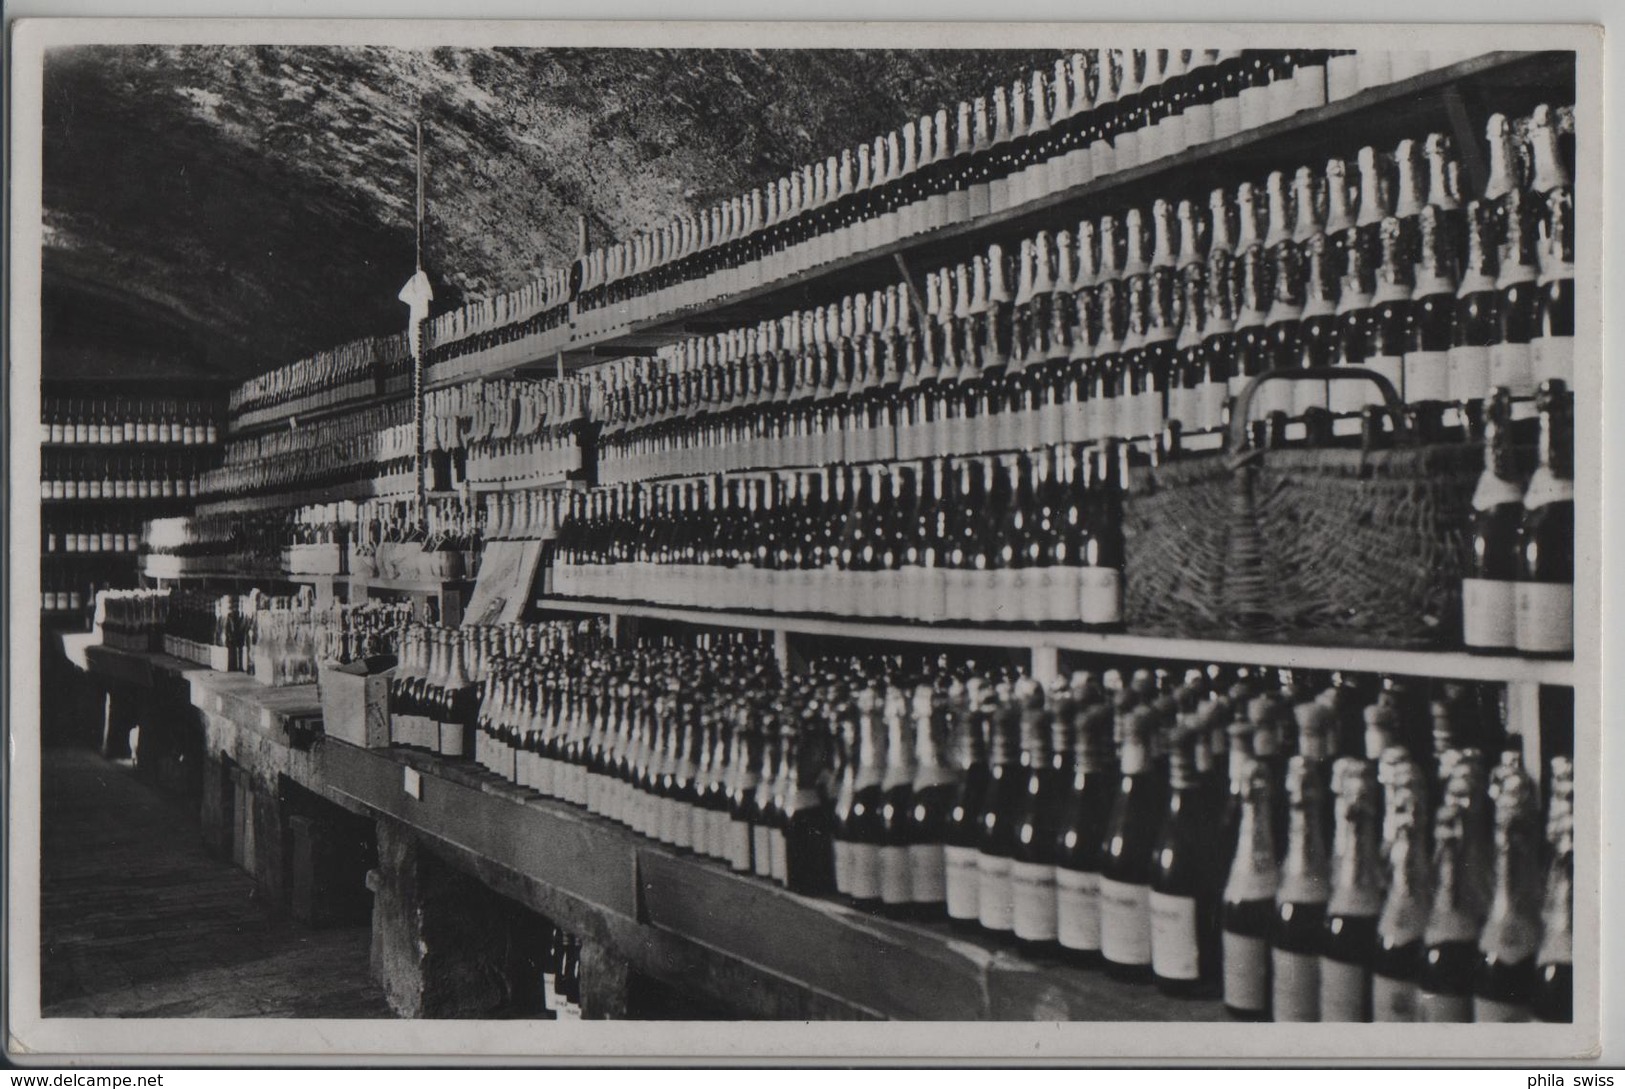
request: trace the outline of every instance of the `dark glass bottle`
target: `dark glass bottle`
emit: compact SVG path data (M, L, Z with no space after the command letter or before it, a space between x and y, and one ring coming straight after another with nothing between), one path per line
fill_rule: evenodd
M963 683L955 682L950 688L950 706L955 734L954 759L963 774L944 830L945 886L946 910L951 922L970 929L980 924L979 879L977 860L981 821L990 790L991 772L987 757L986 729L991 711L991 693L982 679L973 677Z
M1485 400L1483 411L1485 466L1474 492L1470 527L1471 551L1463 581L1463 639L1467 650L1478 652L1505 652L1514 649L1516 630L1515 594L1520 567L1519 534L1524 515L1523 489L1518 479L1512 438L1511 397L1503 388Z
M1472 886L1475 879L1468 871L1466 814L1451 800L1439 808L1435 822L1433 901L1423 938L1424 952L1417 983L1416 1020L1430 1022L1471 1022L1475 971L1479 958L1477 940L1482 919Z
M791 742L790 776L784 805L785 883L791 891L811 896L828 896L834 892L834 861L829 809L817 786L827 764L827 740L818 729L804 729Z
M1056 872L1058 941L1067 960L1082 965L1094 965L1101 960L1100 942L1099 870L1106 829L1118 784L1110 756L1110 736L1114 714L1097 680L1091 674L1079 673L1072 678L1071 693L1074 718L1072 780L1063 803L1056 839Z
M911 913L913 903L910 854L912 826L911 816L916 744L914 733L915 721L910 712L908 688L896 683L887 686L884 697L883 716L886 732L885 769L881 784L879 874L881 911L895 917L904 917Z
M1489 913L1478 941L1480 957L1474 979L1473 1020L1480 1022L1530 1021L1542 924L1541 905L1542 893L1539 816L1535 798L1535 784L1523 769L1521 755L1507 750L1493 774L1489 792L1495 808L1495 853L1494 890Z
M1010 878L1010 865L1016 841L1017 811L1024 785L1021 770L1021 706L1011 685L1003 682L996 689L988 756L989 778L977 841L978 917L982 929L1000 935L1012 932L1014 924L1014 891ZM1022 679L1022 686L1031 685L1030 680Z
M1452 320L1452 336L1448 359L1450 397L1460 405L1476 405L1491 393L1491 353L1501 334L1499 309L1500 297L1496 286L1498 253L1493 234L1492 210L1484 201L1471 201L1464 211L1465 257Z
M1562 149L1558 124L1550 105L1539 104L1531 115L1527 138L1532 162L1531 190L1540 197L1538 236L1539 277L1538 282L1538 325L1532 345L1532 378L1537 384L1554 379L1573 386L1574 282L1575 225L1573 183Z
M1320 957L1324 945L1325 919L1329 875L1324 838L1324 786L1318 767L1300 754L1289 758L1284 782L1289 804L1287 843L1270 931L1273 1019L1277 1021L1319 1021Z
M1573 397L1560 380L1543 383L1537 402L1541 424L1539 464L1524 494L1524 512L1518 540L1520 562L1515 597L1515 645L1519 653L1547 657L1567 657L1573 654L1574 511L1572 428Z
M1122 734L1119 750L1119 784L1102 842L1099 885L1102 953L1108 973L1122 979L1143 979L1150 973L1151 947L1149 900L1153 842L1158 829L1162 801L1150 748L1159 723L1157 713L1150 704L1136 701L1135 693L1124 691L1118 713Z
M911 785L907 832L910 880L910 915L915 918L934 919L945 915L947 894L943 840L965 770L955 766L950 748L950 708L947 689L921 682L914 689L912 707L915 740L914 777Z
M1024 678L1017 682L1013 695L1020 710L1020 760L1017 774L1018 790L1015 806L1009 877L1012 894L1012 930L1016 939L1029 953L1050 955L1057 951L1057 899L1055 866L1057 770L1052 759L1052 708L1047 705L1044 690L1037 682Z
M1335 802L1332 879L1327 905L1321 962L1320 1020L1328 1022L1365 1022L1371 1020L1371 971L1375 955L1377 920L1382 907L1384 879L1380 854L1377 785L1371 763L1347 756L1335 761L1332 786Z
M1270 937L1280 877L1275 844L1273 783L1267 766L1254 760L1247 770L1236 849L1223 894L1222 919L1223 985L1225 1007L1232 1017L1243 1020L1269 1020L1272 1003Z
M1219 888L1215 879L1215 841L1217 832L1196 769L1194 748L1206 741L1189 734L1176 739L1176 746L1169 756L1170 781L1167 808L1154 848L1149 897L1152 971L1157 987L1165 994L1185 995L1204 990L1218 979L1220 952Z
M1573 764L1568 757L1559 756L1552 759L1546 836L1552 858L1546 875L1544 903L1541 911L1542 937L1536 960L1536 971L1531 1005L1534 1014L1540 1021L1566 1023L1573 1021Z

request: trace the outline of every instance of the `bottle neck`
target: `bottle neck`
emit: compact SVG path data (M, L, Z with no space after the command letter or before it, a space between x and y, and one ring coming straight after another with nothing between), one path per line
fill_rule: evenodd
M1237 848L1224 893L1226 902L1274 901L1279 887L1279 870L1276 859L1270 796L1265 774L1253 776L1243 807L1237 842Z

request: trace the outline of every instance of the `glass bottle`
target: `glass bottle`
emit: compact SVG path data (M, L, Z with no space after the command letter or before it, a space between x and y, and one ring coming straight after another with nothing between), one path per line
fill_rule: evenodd
M1159 719L1155 710L1131 690L1122 693L1117 717L1122 731L1119 747L1119 784L1102 842L1099 884L1102 953L1108 973L1119 979L1144 979L1151 971L1151 944L1149 900L1153 843L1158 829L1161 800L1150 750Z
M1320 1016L1320 955L1323 949L1329 872L1324 840L1324 788L1318 769L1302 755L1294 755L1288 761L1284 783L1289 805L1287 844L1270 932L1273 1018L1277 1021L1318 1021Z
M1511 398L1507 390L1501 388L1483 402L1485 467L1473 495L1470 527L1471 553L1463 580L1463 639L1467 650L1475 652L1504 652L1514 649L1516 633L1515 597L1520 566L1519 533L1524 515L1523 490L1517 475L1512 437Z
M1490 789L1495 815L1494 891L1489 912L1478 941L1480 957L1474 979L1473 1019L1478 1022L1530 1021L1536 980L1536 959L1541 941L1542 918L1541 903L1542 893L1539 816L1535 800L1535 784L1523 769L1521 755L1507 750L1493 774Z
M1548 657L1569 657L1573 651L1574 507L1572 434L1572 395L1559 380L1543 383L1537 403L1541 424L1539 463L1523 496L1524 512L1518 538L1519 558L1518 581L1515 592L1515 647L1521 654Z
M1327 903L1321 962L1320 1020L1328 1022L1365 1022L1371 1020L1371 972L1375 955L1377 922L1384 900L1384 881L1380 856L1378 788L1372 763L1346 756L1337 760L1333 768L1335 823L1331 885Z

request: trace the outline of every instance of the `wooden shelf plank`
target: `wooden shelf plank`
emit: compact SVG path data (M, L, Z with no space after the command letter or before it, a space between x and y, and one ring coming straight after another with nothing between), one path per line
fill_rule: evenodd
M1451 651L1414 651L1371 648L1255 643L1111 633L987 627L962 627L682 608L544 597L536 602L543 611L643 618L715 627L909 644L1027 649L1045 648L1085 654L1152 658L1199 663L1251 664L1326 670L1342 670L1451 679L1573 686L1574 662L1503 656L1483 656Z

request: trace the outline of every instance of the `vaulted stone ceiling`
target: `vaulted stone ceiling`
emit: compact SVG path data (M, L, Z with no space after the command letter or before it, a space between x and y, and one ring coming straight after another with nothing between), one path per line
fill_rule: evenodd
M435 279L438 308L520 284L574 256L577 214L586 215L597 238L613 239L674 214L707 205L1053 60L1055 53L967 51L620 50L142 47L78 47L50 54L45 73L44 185L47 303L70 313L67 326L100 319L116 341L121 324L149 317L188 332L207 367L242 376L361 335L399 328L405 314L394 295L413 267L414 119L424 118L427 173L426 265Z

